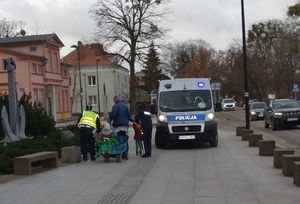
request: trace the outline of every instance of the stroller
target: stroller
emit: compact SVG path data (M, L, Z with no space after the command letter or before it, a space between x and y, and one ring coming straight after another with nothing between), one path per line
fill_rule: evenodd
M102 156L104 158L105 162L109 162L109 161L111 157L115 157L117 162L121 162L122 160L122 156L126 154L127 153L128 145L128 127L122 126L117 128L113 130L110 127L108 123L107 123L103 129L100 134L100 137L96 143L96 145L98 149L96 156L98 158Z

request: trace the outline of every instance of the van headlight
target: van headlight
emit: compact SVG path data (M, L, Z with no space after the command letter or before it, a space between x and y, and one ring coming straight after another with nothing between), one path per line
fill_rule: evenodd
M211 113L207 113L205 116L205 120L207 121L210 121L215 119L215 114L210 112Z
M251 111L251 115L256 115L256 112L255 111Z
M280 112L275 112L274 115L275 118L278 118L282 116L284 114Z
M160 122L167 123L168 121L166 116L164 115L159 115L158 119Z

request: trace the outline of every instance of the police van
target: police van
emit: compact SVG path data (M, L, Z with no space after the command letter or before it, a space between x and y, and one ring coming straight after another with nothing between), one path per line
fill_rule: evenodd
M162 80L160 81L157 98L157 121L155 137L155 143L157 148L162 148L169 143L177 143L190 142L194 143L199 142L208 142L212 147L216 147L218 144L218 133L211 88L209 78L179 78L181 79Z

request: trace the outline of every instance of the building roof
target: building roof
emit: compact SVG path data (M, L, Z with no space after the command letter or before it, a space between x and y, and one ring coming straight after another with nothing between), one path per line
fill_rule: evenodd
M44 41L48 40L52 38L55 38L57 40L61 47L65 46L55 33L53 33L51 34L34 35L22 36L14 37L0 38L0 46L2 45L9 44L22 43L27 42Z
M65 62L74 65L75 67L78 61L78 53L80 57L80 66L83 67L87 67L99 65L114 65L114 54L105 52L103 48L103 47L104 46L99 43L85 44L83 44L80 40L77 45L77 49L76 49L72 51L64 57L63 58L63 62Z

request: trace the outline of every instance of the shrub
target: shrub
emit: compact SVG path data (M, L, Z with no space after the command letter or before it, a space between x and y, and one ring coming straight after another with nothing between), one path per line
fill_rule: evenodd
M3 155L0 155L0 173L7 174L11 173L13 170L13 166L12 159L7 156Z
M26 126L25 133L28 137L29 136L37 137L46 135L50 132L55 130L55 122L53 118L48 116L45 110L40 103L32 103L31 100L31 94L27 95L23 94L18 103L24 106L26 117ZM1 111L4 104L6 106L8 111L9 111L8 95L5 92L5 94L0 94L0 111ZM0 134L4 135L2 128L2 124L0 124ZM1 139L3 139L3 136L0 138Z
M19 103L23 105L25 110L26 118L26 129L25 134L28 135L35 137L47 135L47 133L48 133L55 130L55 122L53 118L48 116L45 110L40 103L33 103L31 102L31 98L32 98L30 94L28 95L23 94L21 98L20 99Z
M79 145L79 135L75 133L75 137L68 139L62 139L59 130L51 131L46 138L42 137L38 137L33 139L28 139L19 141L12 143L7 144L7 146L0 145L0 173L5 173L5 174L13 172L13 161L12 163L13 158L24 155L44 151L58 151L60 156L61 148L67 146L75 145Z

